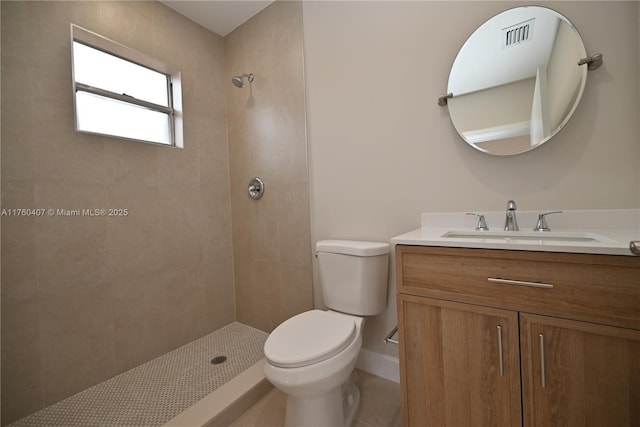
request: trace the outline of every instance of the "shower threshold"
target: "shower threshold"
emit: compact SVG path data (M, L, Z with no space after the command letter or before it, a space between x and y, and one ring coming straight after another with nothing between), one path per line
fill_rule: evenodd
M116 426L139 427L183 425L211 427L221 425L227 425L270 390L270 386L262 374L263 346L268 334L240 323L234 322L216 331L161 356L10 424L11 427L65 427ZM227 356L223 363L212 363L213 359L221 355Z

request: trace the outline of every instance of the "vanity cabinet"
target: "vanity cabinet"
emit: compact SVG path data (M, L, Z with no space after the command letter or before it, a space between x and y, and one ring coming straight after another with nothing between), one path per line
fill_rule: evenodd
M403 426L640 426L640 257L396 245L396 253Z
M640 331L542 316L521 314L521 334L524 420L526 426L640 426Z
M403 418L405 426L512 426L520 424L520 368L518 342L518 320L516 312L479 306L405 295L400 295L400 314L402 357Z

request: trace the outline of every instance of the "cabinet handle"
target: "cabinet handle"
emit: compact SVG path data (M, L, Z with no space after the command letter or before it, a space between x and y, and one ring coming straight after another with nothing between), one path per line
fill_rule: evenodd
M541 384L542 388L546 388L546 382L545 361L545 349L544 336L543 334L539 334L540 350L540 355L541 377Z
M541 288L553 288L555 285L544 283L522 281L505 279L493 278L488 278L488 281L493 283L506 284L522 286L534 287Z
M500 376L504 376L504 366L503 355L502 334L502 329L500 325L498 325L497 328L498 344L499 360L499 364Z

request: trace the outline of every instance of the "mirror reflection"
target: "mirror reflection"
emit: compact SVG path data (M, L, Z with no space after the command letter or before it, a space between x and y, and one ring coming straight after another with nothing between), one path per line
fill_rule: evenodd
M508 10L488 20L471 35L460 50L454 62L450 73L447 92L454 95L448 101L450 117L454 126L465 141L478 150L495 155L511 155L528 151L551 139L567 122L579 103L586 81L587 65L578 65L579 60L586 57L586 50L579 33L566 17L546 7L527 6Z

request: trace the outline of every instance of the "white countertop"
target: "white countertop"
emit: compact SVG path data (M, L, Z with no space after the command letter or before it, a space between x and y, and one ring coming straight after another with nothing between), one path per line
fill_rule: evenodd
M640 210L635 209L619 210L565 211L561 214L549 215L546 220L552 232L533 232L533 228L536 223L538 212L524 211L516 213L520 232L503 232L505 212L478 212L485 215L486 221L490 229L489 233L493 238L482 237L482 232L475 232L477 217L468 215L463 212L449 213L423 213L421 217L421 228L409 232L392 238L390 243L412 245L538 251L622 255L633 256L629 248L630 240L640 240ZM451 231L466 235L460 237L445 237ZM581 236L595 238L595 240L585 239L579 242ZM572 238L563 241L567 236ZM535 239L538 234L541 238Z

